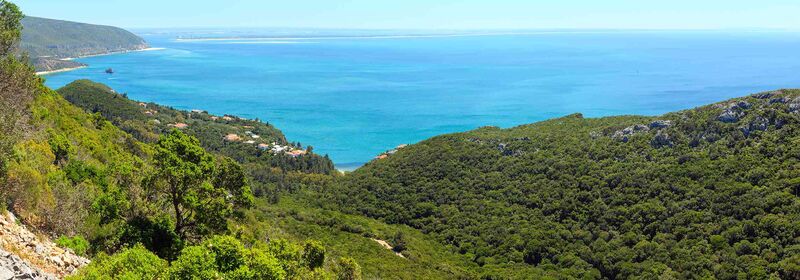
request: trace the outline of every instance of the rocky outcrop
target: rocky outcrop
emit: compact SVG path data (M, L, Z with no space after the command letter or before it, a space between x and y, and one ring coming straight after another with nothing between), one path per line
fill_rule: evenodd
M757 131L766 131L768 127L770 122L767 118L760 116L758 116L745 126L744 126L740 128L743 133L745 136L749 136L752 132Z
M52 275L41 272L40 270L21 258L4 250L0 249L0 280L19 279L40 279L55 280L59 278Z
M672 121L668 120L657 120L652 122L651 122L648 127L651 129L660 129L669 127L672 125Z
M731 103L723 107L723 111L717 118L719 121L727 123L734 123L739 121L745 114L745 110L750 108L751 104L745 101L740 101Z
M641 124L635 124L637 125L630 126L623 129L615 132L611 137L622 142L628 142L630 139L630 137L636 134L649 131L650 129L649 127Z
M88 264L89 260L75 254L70 250L62 249L48 239L39 237L17 222L13 214L8 212L0 216L0 280L7 279L58 279L75 273L77 269ZM14 277L9 278L3 278L13 273Z
M673 145L673 141L669 134L663 131L658 131L655 136L651 141L651 145L655 148L668 147L672 147Z
M798 98L795 98L790 101L789 102L788 109L789 107L789 112L794 113L800 111L800 97L796 97Z

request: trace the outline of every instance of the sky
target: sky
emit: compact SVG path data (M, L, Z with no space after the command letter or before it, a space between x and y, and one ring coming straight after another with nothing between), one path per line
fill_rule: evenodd
M20 6L27 15L131 28L218 27L336 28L375 29L536 29L560 28L591 29L781 29L800 30L800 0L548 0L302 0L47 0L10 0Z

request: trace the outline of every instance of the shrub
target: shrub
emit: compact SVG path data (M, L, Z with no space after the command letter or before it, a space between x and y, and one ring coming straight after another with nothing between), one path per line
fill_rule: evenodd
M91 280L98 279L128 279L132 280L139 279L156 279L162 276L162 274L167 268L167 262L161 259L140 245L137 245L131 248L123 250L112 256L108 256L102 253L89 265L81 270L75 275L66 279L82 279Z
M72 250L77 254L85 257L90 245L88 241L81 236L76 236L71 237L61 236L55 240L56 244L62 247L68 248Z
M362 279L361 274L361 269L357 262L351 258L340 258L338 264L336 268L336 275L337 279L342 280L358 280Z
M313 240L308 240L305 245L303 255L303 259L306 264L310 269L314 269L323 266L324 262L325 254L325 248L320 242Z

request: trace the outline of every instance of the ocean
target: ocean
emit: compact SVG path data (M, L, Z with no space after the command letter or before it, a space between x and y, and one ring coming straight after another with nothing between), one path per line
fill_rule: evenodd
M283 36L279 38L216 40L178 40L186 31L136 30L154 47L160 50L83 58L77 60L89 64L88 68L45 76L47 85L57 88L77 79L89 79L104 83L136 100L153 102L181 109L202 109L214 114L231 114L272 123L284 132L289 140L313 146L316 152L329 155L340 169L355 168L397 145L417 142L436 135L470 130L483 126L511 127L579 112L588 117L628 114L655 115L698 106L771 89L800 87L800 33L736 31L634 31L532 32L521 34L474 34L467 36L406 36L344 37ZM114 68L114 75L103 73L106 68ZM226 36L225 31L214 31L214 36Z

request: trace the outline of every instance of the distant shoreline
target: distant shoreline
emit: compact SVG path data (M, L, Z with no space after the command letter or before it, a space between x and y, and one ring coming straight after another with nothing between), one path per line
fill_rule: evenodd
M58 60L67 61L71 61L77 59L92 57L120 54L138 52L164 50L166 48L156 48L151 47L147 48L139 49L136 50L118 51L100 54L96 54L76 57L64 58ZM88 67L88 65L82 65L84 66L64 68L53 70L36 72L35 75L42 76L57 73L72 71Z
M36 72L35 74L39 76L47 75L56 73L65 72L71 71L88 67L89 66L84 65L83 66L73 67L47 71Z
M219 37L181 38L177 38L174 40L183 42L202 41L234 41L265 40L328 40L351 39L396 39L419 38L435 38L458 37L496 36L523 35L529 35L553 33L555 32L539 32L533 33L529 32L525 33L513 32L507 32L503 33L475 33L453 34L431 34L409 35L383 35L361 36L325 36L303 37L271 37L267 36L261 37Z
M75 57L70 57L61 59L61 60L65 60L67 61L84 58L102 56L110 55L121 54L136 52L154 51L167 49L166 48L162 48L148 47L149 48L137 49L133 50L117 51L105 53L88 55L81 56Z

